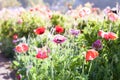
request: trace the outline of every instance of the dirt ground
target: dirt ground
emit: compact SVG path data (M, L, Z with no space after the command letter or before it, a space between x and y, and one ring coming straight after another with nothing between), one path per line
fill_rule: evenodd
M10 68L11 61L9 59L5 58L6 57L2 54L0 54L0 80L14 80L14 73Z

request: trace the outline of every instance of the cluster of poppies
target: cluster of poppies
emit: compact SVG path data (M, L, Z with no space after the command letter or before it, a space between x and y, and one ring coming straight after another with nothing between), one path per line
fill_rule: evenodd
M101 40L96 40L92 45L92 49L91 49L87 51L85 56L86 60L87 61L95 59L99 54L98 51L102 49L103 48ZM53 42L57 44L61 44L67 40L68 39L64 36L60 34L64 32L64 28L59 25L56 25L55 28L56 35L55 36L54 35ZM117 35L115 33L111 32L104 32L103 30L99 30L98 32L98 36L99 36L105 39L106 40L113 40L117 39ZM48 53L50 53L50 50L48 50L48 47L44 46L46 47L38 48L37 51L36 58L43 59L47 58L48 57ZM15 51L19 53L23 53L27 51L28 49L28 45L25 43L21 43L19 44L15 47ZM45 33L46 28L42 26L43 27L39 27L34 30L34 33L38 35L41 35ZM74 36L78 36L78 35L80 32L80 30L75 29L71 29L70 31L70 35L71 34ZM16 34L13 36L13 40L14 39L16 40L18 37Z
M29 9L29 10L32 14L36 13L40 14L38 15L44 18L45 17L50 19L52 16L52 11L46 6L41 5L34 7Z
M59 33L56 35L55 36L53 40L53 42L57 43L58 44L64 43L63 42L67 39L63 36L59 34L64 32L64 28L58 25L56 25L55 28L56 33ZM37 51L36 58L44 59L48 57L48 53L50 53L49 49L48 51L46 47L42 47L44 48L38 48ZM21 43L19 44L15 47L15 51L18 53L23 53L28 51L28 45L25 43ZM37 28L34 30L35 35L36 34L37 35L41 35L45 33L45 30L46 28L42 26ZM18 39L18 35L16 33L14 36L13 34L13 39L14 41Z
M56 44L60 44L63 43L66 39L64 36L60 35L60 34L64 32L64 28L59 25L56 25L55 28L56 33L59 33L56 35L55 36L53 40L53 42L58 43ZM46 47L44 47L39 49L38 48L36 58L43 59L47 58L48 57L48 53L50 53L50 49L49 51ZM35 34L40 35L44 33L45 32L45 28L43 27L38 27L38 28L34 30Z
M85 55L86 61L89 61L94 59L99 56L99 55L98 51L102 49L103 48L101 40L96 40L92 45L92 49L91 49L86 52L86 57Z
M85 7L81 9L79 13L80 18L81 17L84 17L89 14L91 13L91 12L90 8Z
M34 30L35 34L40 35L44 33L45 31L45 27L40 27L42 26L39 27ZM59 25L56 25L55 28L56 33L59 33L60 34L64 32L64 28Z
M112 21L113 22L117 21L119 17L117 14L113 13L111 8L109 7L108 7L104 9L104 12L108 18L108 20Z
M64 33L64 28L62 26L58 25L56 25L55 28L56 35L54 35L53 42L57 44L61 44L67 40L68 39L64 36L60 34ZM48 57L48 53L50 53L47 49L46 47L41 47L43 48L39 48L38 47L37 52L36 58L44 59ZM28 49L28 45L24 43L22 43L18 44L15 48L15 51L19 53L22 53L27 51ZM46 28L43 26L39 27L34 30L34 32L36 35L41 35L45 33ZM78 36L78 35L80 32L80 30L72 29L70 30L70 34L74 36ZM13 39L16 40L18 39L18 35L14 34L16 35L13 35Z
M25 43L21 43L19 44L15 47L15 51L18 53L26 53L24 52L28 51L29 48L27 44Z
M92 49L88 50L86 53L86 58L85 56L86 60L87 61L92 60L96 58L99 54L98 51L102 49L103 48L101 40L96 40L92 45ZM98 36L99 36L105 39L106 40L116 40L118 38L116 34L112 32L104 32L103 30L99 30L98 32Z
M114 40L118 38L116 34L112 32L104 32L103 30L99 30L98 35L103 38L107 40Z

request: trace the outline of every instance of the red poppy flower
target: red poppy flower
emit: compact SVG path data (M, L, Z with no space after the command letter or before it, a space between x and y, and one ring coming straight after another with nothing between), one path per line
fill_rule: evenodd
M21 46L19 45L18 44L15 48L15 51L19 53L22 53L23 51Z
M104 33L104 34L103 38L107 40L109 40L109 36L108 33Z
M116 34L112 32L106 32L105 34L104 32L104 37L103 38L107 40L114 40L118 38Z
M41 59L49 58L48 57L48 53L50 53L50 51L45 45L45 47L38 49L40 48L37 49L38 53L37 52L36 58Z
M99 30L98 32L98 36L102 37L103 38L104 37L104 33L106 33L102 30Z
M23 52L26 52L28 49L28 45L24 43L21 45L23 49Z
M18 39L18 35L16 34L14 34L13 37L14 40Z
M15 51L19 53L23 53L27 51L29 50L27 49L29 49L27 44L23 43L21 43L15 47Z
M55 28L56 32L59 33L63 33L64 32L64 28L58 25L56 25Z
M37 7L34 9L37 11L39 11L39 8Z
M38 52L36 56L36 58L40 59L44 59L48 57L47 52Z
M108 33L109 39L110 40L114 40L118 38L116 34L112 32L110 32Z
M93 60L97 57L98 57L99 53L95 50L93 49L91 49L87 51L86 55L85 59L86 57L86 61Z
M118 38L116 34L112 32L105 32L101 30L99 30L98 35L103 38L107 40L114 40Z
M35 10L32 8L30 8L30 11L33 12Z
M34 32L39 35L43 34L45 32L45 28L44 27L40 27L36 29L35 28Z

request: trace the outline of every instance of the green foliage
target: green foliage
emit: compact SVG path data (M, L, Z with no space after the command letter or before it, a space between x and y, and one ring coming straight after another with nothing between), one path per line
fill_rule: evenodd
M72 80L82 79L83 80L85 79L86 80L88 79L87 74L86 75L83 73L86 73L82 70L84 66L84 55L81 53L85 50L84 49L82 50L78 47L74 47L76 44L71 43L68 41L63 44L59 45L58 43L58 45L53 42L50 41L48 37L46 37L47 43L47 45L50 49L49 58L43 60L39 59L38 60L35 56L37 53L34 47L35 47L37 43L39 45L44 43L42 42L45 37L46 34L40 36L37 36L35 39L29 38L28 44L29 43L30 48L28 52L28 54L17 54L16 58L17 64L20 63L20 65L19 66L14 63L16 62L12 63L16 65L13 66L17 66L18 72L19 74L23 75L22 79L33 80L33 79L40 80ZM41 47L42 46L37 46L37 47ZM69 38L71 39L74 37ZM74 42L73 40L72 42ZM43 46L45 45L41 45ZM71 45L75 45L73 46Z
M18 34L18 36L19 38L24 37L26 37L27 38L30 34L32 38L33 37L35 36L34 31L34 29L40 26L44 26L45 22L46 21L41 20L41 18L36 16L37 15L33 16L31 15L33 14L25 13L21 15L21 19L24 21L22 23L18 24L18 21L16 21L20 19L12 19L4 20L6 21L1 20L0 34L1 38L0 41L1 41L3 45L1 45L1 49L4 54L8 57L12 57L10 58L14 57L14 51L13 51L15 44L13 42L13 36L14 34Z
M53 14L51 19L46 19L46 16L44 15L45 19L41 16L38 15L37 12L33 13L28 11L23 13L18 17L23 20L22 21L21 23L18 23L19 18L11 19L1 20L0 25L0 41L2 44L1 46L2 52L7 56L16 58L12 65L13 67L17 72L16 74L22 75L21 80L119 80L120 78L120 48L119 50L120 44L120 21L112 22L106 19L101 21L96 20L82 19L81 18L75 19L67 15L60 14L56 13ZM92 49L92 44L98 39L102 41L103 49L98 51L99 52L99 56L95 59L90 61L86 61L85 59L86 51L90 49ZM65 30L65 32L61 34L67 38L67 39L64 43L60 44L56 44L53 40L54 36L58 33L55 33L55 25L59 25L63 27ZM99 30L102 30L106 32L113 32L117 34L118 38L115 40L106 40L97 35ZM36 49L41 49L45 46L46 46L50 49L50 53L47 53L48 57L44 59L40 59L36 58L36 54L38 53ZM15 53L13 50L18 44L23 42L27 43L29 47L29 50L25 53ZM40 26L44 26L45 28L45 33L40 35L36 35L33 30ZM71 29L77 29L81 31L80 35L74 36L70 33L70 32ZM18 39L21 40L13 44L13 36L14 34L18 34Z
M52 25L59 25L64 27L64 24L66 20L65 16L64 16L60 14L56 13L57 14L53 14L51 20Z

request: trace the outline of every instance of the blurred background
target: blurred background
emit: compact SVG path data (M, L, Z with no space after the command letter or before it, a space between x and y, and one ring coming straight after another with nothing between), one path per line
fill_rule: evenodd
M117 4L115 3L118 2L120 3L120 0L0 0L0 9L5 8L13 8L20 7L27 8L38 5L39 4L44 4L48 6L53 10L59 10L68 9L66 8L70 5L74 6L72 7L74 8L79 5L81 5L79 4L83 5L88 2L94 6L94 7L98 7L102 9L108 6L113 7Z

